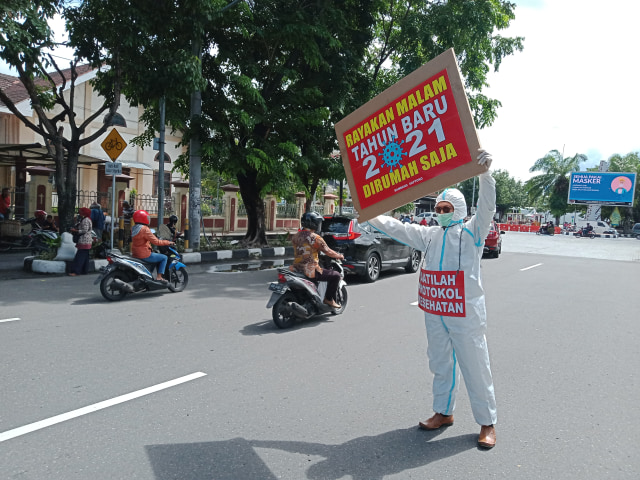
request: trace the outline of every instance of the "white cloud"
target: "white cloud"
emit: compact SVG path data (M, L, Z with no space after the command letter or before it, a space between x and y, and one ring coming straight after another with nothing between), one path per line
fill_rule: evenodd
M589 156L589 165L594 165L616 153L624 154L640 150L640 97L636 94L640 65L637 60L639 42L634 24L640 12L639 4L622 0L596 1L551 0L547 1L517 1L516 18L505 35L525 37L524 50L504 60L497 74L491 74L487 94L503 103L494 126L479 131L482 145L494 155L494 167L508 170L512 176L524 180L534 175L528 171L532 164L551 150L564 151L565 158L581 152Z

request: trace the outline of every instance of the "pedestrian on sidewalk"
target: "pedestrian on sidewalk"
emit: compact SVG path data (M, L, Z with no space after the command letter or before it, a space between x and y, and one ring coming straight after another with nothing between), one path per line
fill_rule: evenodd
M92 233L91 211L89 208L83 207L79 209L79 215L81 219L77 228L72 228L71 232L79 235L76 245L77 251L71 266L69 276L84 275L88 273L89 258L90 250L92 246Z

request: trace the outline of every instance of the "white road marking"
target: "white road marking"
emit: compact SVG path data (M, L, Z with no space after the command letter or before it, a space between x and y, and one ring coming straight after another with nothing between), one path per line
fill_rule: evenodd
M21 318L8 318L6 319L0 319L0 323L10 322L17 321L21 320Z
M0 434L0 443L13 438L20 436L75 418L131 400L199 378L208 375L200 371L192 374L120 396L91 405L69 412L52 417L4 432Z
M409 304L412 306L416 306L418 305L418 301L416 301Z
M531 266L520 269L520 271L524 271L538 267L544 264L540 263Z

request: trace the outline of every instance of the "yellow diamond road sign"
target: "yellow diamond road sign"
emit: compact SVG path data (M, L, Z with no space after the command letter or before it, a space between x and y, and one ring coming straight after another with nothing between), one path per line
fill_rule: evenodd
M101 144L102 148L113 161L117 159L127 145L126 143L117 130L114 128L112 130Z

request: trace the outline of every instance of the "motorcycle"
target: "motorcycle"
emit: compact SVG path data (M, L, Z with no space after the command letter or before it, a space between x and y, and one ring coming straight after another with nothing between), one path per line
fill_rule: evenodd
M58 233L54 231L42 229L37 222L35 217L20 220L20 225L25 225L30 224L31 229L28 233L22 234L17 232L19 236L11 237L6 236L0 239L0 251L8 251L14 248L31 250L31 255L37 255L41 252L51 250L50 242L58 239Z
M549 235L553 236L555 233L554 227L544 226L542 226L536 233L536 234L541 235Z
M273 293L265 308L272 308L272 317L274 322L279 328L284 329L292 327L296 321L307 320L314 316L326 313L334 315L342 314L346 308L348 300L348 295L344 278L344 272L341 262L332 258L325 267L337 271L341 277L336 300L341 306L338 310L323 303L328 282L323 281L316 284L303 274L291 271L287 268L278 268L278 281L270 283L268 288ZM321 256L321 261L326 264L328 260L323 260Z
M156 280L152 273L157 264L146 262L140 259L126 256L114 249L107 254L107 260L109 264L101 269L101 273L93 284L100 284L100 291L103 297L110 301L122 300L127 294L148 291L154 291L167 289L172 292L182 292L188 284L188 273L185 264L181 262L182 259L178 251L170 247L165 247L169 259L163 277L166 282Z
M576 237L583 238L587 238L587 237L592 239L596 237L596 233L591 230L587 231L585 228L581 228L574 234Z

